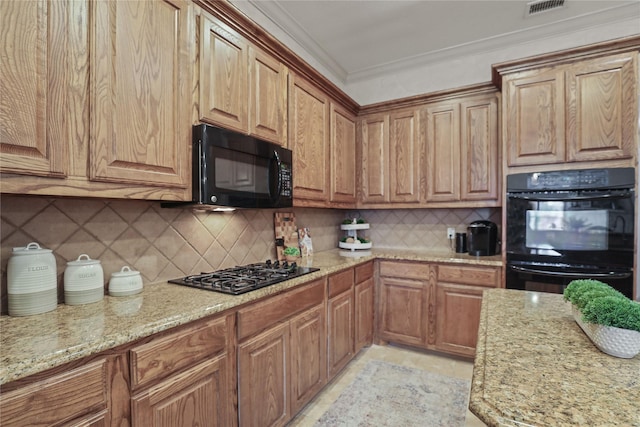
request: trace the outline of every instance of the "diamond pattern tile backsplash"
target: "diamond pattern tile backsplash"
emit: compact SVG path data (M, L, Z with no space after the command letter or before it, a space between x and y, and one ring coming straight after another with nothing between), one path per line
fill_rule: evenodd
M0 199L0 249L2 281L1 291L2 313L7 313L7 263L13 247L24 246L30 242L37 242L44 248L52 249L57 261L59 302L63 301L63 275L67 261L75 260L80 254L88 254L91 258L101 260L106 282L111 274L126 265L141 272L144 283L153 283L196 273L275 258L273 210L239 210L232 213L207 213L181 209L163 209L158 202L118 200L61 198L3 195ZM365 210L354 213L367 219L372 224L369 233L375 247L404 248L448 248L445 229L452 226L463 232L467 223L476 219L490 219L499 224L500 209L429 209L404 210ZM294 208L297 227L310 227L315 252L337 248L337 242L342 233L339 228L340 222L354 211L301 208Z

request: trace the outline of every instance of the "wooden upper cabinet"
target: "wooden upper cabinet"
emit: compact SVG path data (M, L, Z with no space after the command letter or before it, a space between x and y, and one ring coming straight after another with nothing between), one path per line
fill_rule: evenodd
M289 140L288 144L293 153L293 161L294 205L303 206L325 206L329 199L329 164L330 160L329 131L329 99L323 92L301 77L291 73L289 83Z
M236 31L203 11L200 17L200 103L199 108L201 121L254 136L284 146L287 141L287 91L288 69L284 64L251 44Z
M331 168L331 202L341 202L350 204L354 204L356 200L356 130L355 117L343 108L331 102L330 122L331 124L331 156L330 160Z
M227 128L246 133L248 128L248 80L249 48L248 42L237 33L229 27L202 12L200 19L200 102L199 108L201 121L208 122Z
M431 106L426 109L426 132L427 150L426 181L427 193L426 202L455 201L460 199L460 108L458 103L442 103Z
M508 166L562 163L565 157L564 130L564 74L560 71L554 69L528 72L521 75L510 77L503 87L505 127L505 144Z
M566 74L566 136L568 149L567 161L607 160L633 157L635 146L634 141L637 135L638 101L637 78L638 80L637 53L633 52L580 62L569 68Z
M65 110L68 106L65 80L67 55L68 3L63 1L55 2L42 0L25 2L15 1L0 1L0 25L3 29L0 41L2 56L0 63L0 172L46 176L63 177L68 173L68 157L67 153L68 133L65 117Z
M420 174L421 154L419 132L419 114L417 110L410 110L405 112L391 113L389 120L389 162L390 196L390 202L418 202L420 198Z
M362 190L361 203L383 203L389 201L389 181L388 177L389 159L388 153L389 147L389 114L365 117L360 123L361 135L361 160L362 164L361 169L362 173L361 182Z
M90 179L102 181L176 187L188 187L190 180L188 164L191 135L189 115L190 109L189 83L191 76L188 54L189 26L192 5L189 0L161 0L137 2L118 2L99 0L92 3L92 27L90 103L91 107Z
M497 94L493 93L466 100L461 103L461 139L460 143L461 179L461 200L466 201L482 200L487 201L499 201L499 173L500 167L499 158L498 101Z
M274 58L253 47L249 47L249 69L250 79L249 102L249 133L266 140L285 146L287 142L287 93L288 71L286 66Z
M514 166L621 160L633 159L636 153L638 125L638 54L635 48L630 52L596 56L567 63L556 63L544 60L540 67L518 64L519 69L512 71L509 66L497 65L506 69L502 77L504 109L504 144L507 154L507 166ZM614 164L620 166L620 162Z

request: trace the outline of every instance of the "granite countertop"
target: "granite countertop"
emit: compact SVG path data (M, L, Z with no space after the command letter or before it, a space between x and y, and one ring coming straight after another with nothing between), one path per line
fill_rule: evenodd
M0 316L0 385L121 345L126 344L159 332L211 315L223 312L358 264L374 259L382 259L475 264L501 266L501 256L477 257L449 252L375 249L364 255L358 252L350 253L345 257L344 251L335 250L317 253L311 258L303 258L300 265L320 268L320 271L241 295L233 296L165 283L145 284L142 293L126 297L113 297L106 295L102 301L91 304L73 306L59 304L56 310L32 316L20 317Z
M562 295L501 289L492 289L484 292L469 407L471 411L489 426L577 426L596 425L619 426L640 426L640 355L629 360L610 356L597 349L583 332L572 317L570 306L564 302Z

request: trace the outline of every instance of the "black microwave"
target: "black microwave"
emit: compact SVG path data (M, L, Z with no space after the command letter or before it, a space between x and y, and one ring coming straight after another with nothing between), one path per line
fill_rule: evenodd
M192 134L192 203L196 208L212 209L221 208L280 208L291 207L293 199L292 162L292 152L278 145L243 134L204 124L193 125Z

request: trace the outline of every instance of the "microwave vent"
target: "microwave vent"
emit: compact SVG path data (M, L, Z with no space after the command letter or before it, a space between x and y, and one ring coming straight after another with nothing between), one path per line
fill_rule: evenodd
M535 0L537 1L528 2L526 5L526 11L525 16L532 16L555 9L564 7L565 0Z

